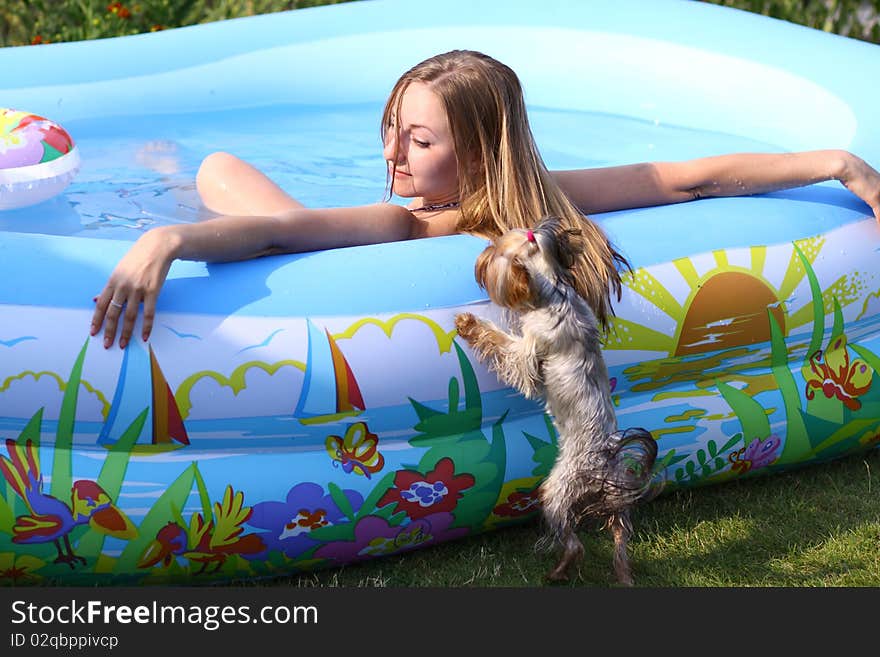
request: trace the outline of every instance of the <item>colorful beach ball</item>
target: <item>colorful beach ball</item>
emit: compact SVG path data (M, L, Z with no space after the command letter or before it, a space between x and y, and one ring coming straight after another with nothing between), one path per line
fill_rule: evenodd
M70 184L80 167L80 156L72 138L58 123L28 112L0 107L0 211L37 204L59 194Z

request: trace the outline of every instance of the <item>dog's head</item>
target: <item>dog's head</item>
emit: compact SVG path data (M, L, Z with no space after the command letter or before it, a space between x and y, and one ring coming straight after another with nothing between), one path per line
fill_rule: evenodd
M580 231L565 228L561 220L555 217L544 218L534 230L522 229L512 229L498 237L478 256L475 267L475 276L479 285L487 291L491 300L499 306L521 311L539 307L550 301L548 293L558 288L561 283L572 285L571 269L577 254L582 247Z

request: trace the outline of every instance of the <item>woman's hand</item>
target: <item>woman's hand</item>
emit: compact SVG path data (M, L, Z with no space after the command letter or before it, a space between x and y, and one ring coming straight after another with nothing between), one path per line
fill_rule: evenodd
M109 348L114 341L121 315L123 320L119 343L120 348L125 348L131 337L140 305L144 304L144 317L142 335L144 342L148 339L152 329L157 299L173 260L177 241L173 226L153 229L142 235L117 265L103 290L95 299L96 305L91 324L90 335L95 336L104 324L104 347Z
M838 178L841 183L850 191L868 204L872 209L875 219L880 223L880 173L860 158L850 153L844 153L842 172Z

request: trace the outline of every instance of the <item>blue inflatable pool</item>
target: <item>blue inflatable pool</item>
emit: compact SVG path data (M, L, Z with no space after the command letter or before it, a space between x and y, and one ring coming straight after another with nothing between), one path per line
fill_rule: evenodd
M0 423L0 553L12 559L17 583L195 582L261 577L359 561L481 532L535 517L537 488L556 456L555 432L541 408L498 382L454 334L454 316L463 309L489 316L495 312L473 280L473 262L485 242L464 236L273 257L229 265L175 262L163 292L151 341L109 350L87 335L93 299L132 240L154 225L202 219L191 181L200 159L213 150L229 150L259 166L307 205L353 205L382 199L385 170L378 134L382 103L400 73L432 54L456 48L479 49L514 67L523 81L536 137L549 167L561 169L697 157L726 152L845 148L880 164L880 89L867 81L880 67L879 47L697 2L536 3L453 0L420 4L418 22L404 0L379 0L230 21L127 38L0 50L3 102L61 123L77 143L83 167L65 193L33 207L0 212ZM596 217L635 266L605 349L621 426L647 427L659 442L661 476L670 489L777 471L866 449L880 443L880 283L877 264L880 233L866 205L831 183L780 193L619 212Z

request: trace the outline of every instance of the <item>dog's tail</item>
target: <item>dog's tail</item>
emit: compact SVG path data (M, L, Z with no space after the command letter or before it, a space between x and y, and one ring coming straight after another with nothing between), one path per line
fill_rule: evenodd
M603 494L596 503L597 507L589 510L604 515L625 510L654 498L662 489L662 484L655 481L653 471L658 451L656 442L651 433L642 428L630 428L609 434L609 447L606 455L602 483Z

